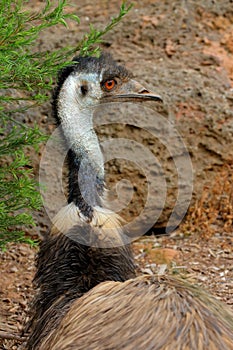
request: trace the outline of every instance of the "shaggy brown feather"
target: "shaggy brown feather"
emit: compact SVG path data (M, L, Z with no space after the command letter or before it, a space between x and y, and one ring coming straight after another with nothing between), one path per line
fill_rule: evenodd
M27 348L32 349L36 348L37 341L51 331L51 327L56 327L56 320L60 318L65 312L71 301L78 298L98 284L104 281L124 281L135 276L135 268L132 255L131 248L123 245L118 247L106 248L91 247L87 245L94 237L93 228L88 224L81 226L76 226L70 231L68 235L58 234L54 236L49 236L46 240L41 243L40 250L37 259L37 271L34 280L35 287L39 289L30 312L32 316L25 330L26 334L30 329L30 335ZM53 311L53 321L48 327L47 310ZM77 233L80 241L77 243ZM96 241L99 238L95 237ZM102 244L100 240L99 244Z
M69 302L69 311L65 308L62 313L59 325L43 339L42 338L39 346L31 349L42 350L111 350L150 350L233 350L233 315L222 303L199 288L183 280L167 276L145 276L129 280L125 282L105 282L100 284L80 298ZM53 304L46 312L45 322L48 329L53 328L54 311L59 307Z

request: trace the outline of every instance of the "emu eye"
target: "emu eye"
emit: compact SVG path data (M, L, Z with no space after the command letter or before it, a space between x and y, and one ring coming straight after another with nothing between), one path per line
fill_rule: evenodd
M117 84L117 83L115 79L112 79L108 80L103 83L103 87L106 91L110 91L114 89Z

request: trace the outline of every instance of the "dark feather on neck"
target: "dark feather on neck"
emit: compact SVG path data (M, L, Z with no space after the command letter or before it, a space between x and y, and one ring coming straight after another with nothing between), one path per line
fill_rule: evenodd
M101 206L100 196L103 195L104 187L104 179L99 177L95 169L93 169L90 160L89 162L87 154L77 156L72 150L69 150L68 153L69 180L69 192L68 203L74 202L85 216L91 218L92 216L94 206ZM81 162L85 162L86 165L82 166L82 171L80 171L80 166ZM83 198L83 194L85 194L85 198ZM83 168L86 167L86 169Z

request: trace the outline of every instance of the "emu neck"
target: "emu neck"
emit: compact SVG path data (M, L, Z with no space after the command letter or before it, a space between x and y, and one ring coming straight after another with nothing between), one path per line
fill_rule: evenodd
M104 162L97 136L94 131L92 119L93 115L93 109L88 109L82 110L79 105L77 98L75 94L75 89L71 86L63 86L60 93L58 104L58 117L61 122L62 129L67 145L69 149L68 154L69 178L69 196L68 201L69 203L74 202L75 204L85 216L90 217L92 216L92 210L94 206L101 206L101 200L100 196L103 194L104 186Z

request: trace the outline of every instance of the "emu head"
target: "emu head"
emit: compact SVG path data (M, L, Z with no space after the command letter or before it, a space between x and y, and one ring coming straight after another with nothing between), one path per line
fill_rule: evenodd
M139 100L153 100L158 102L162 102L161 97L156 94L150 92L132 78L132 74L125 68L117 64L109 54L102 54L99 58L93 57L75 57L73 60L73 64L63 69L60 73L57 90L56 88L54 96L56 110L59 103L58 97L62 89L69 91L69 95L73 102L78 104L80 110L83 110L97 107L100 103L117 102L121 102ZM58 122L61 122L58 115Z

